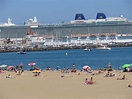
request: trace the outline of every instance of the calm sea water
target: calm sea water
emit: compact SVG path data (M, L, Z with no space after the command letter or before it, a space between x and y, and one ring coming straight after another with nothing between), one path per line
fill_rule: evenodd
M57 65L61 69L64 67L71 68L72 64L75 64L76 68L80 70L84 65L89 65L93 70L98 69L102 66L103 67L105 67L109 64L107 63L111 63L112 67L118 69L118 66L121 66L126 63L132 63L132 47L123 47L121 48L112 48L112 50L101 50L93 49L93 50L89 52L90 51L84 51L83 49L65 50L46 51L26 52L28 53L26 54L17 54L16 52L6 53L1 53L0 56L0 65L5 64L9 65L7 66L14 65L12 66L20 65L20 63L23 63L23 66L24 70L28 70L32 67L28 66L28 63L32 62L36 62L38 68L46 69L46 67L51 67L51 69L55 69ZM68 55L65 54L68 53Z

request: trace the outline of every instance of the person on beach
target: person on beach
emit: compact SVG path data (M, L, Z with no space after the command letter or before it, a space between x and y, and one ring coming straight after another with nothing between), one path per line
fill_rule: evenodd
M46 70L49 71L52 69L49 67L47 67Z
M20 65L20 69L23 69L23 64L21 63Z
M131 88L132 88L132 84L129 84L128 87Z
M68 68L64 67L61 71L61 73L69 73Z
M4 70L2 69L0 69L0 74L3 74L4 72Z
M106 77L111 77L116 76L115 73L112 73L108 71L105 76Z
M37 72L33 72L33 76L35 77L39 76L41 72L39 71L35 71Z
M90 85L96 83L94 82L93 81L93 77L91 77L89 81L87 78L86 78L84 82L85 85L89 85L90 83Z
M85 78L84 84L87 85L89 84L89 82L87 78Z
M98 70L96 73L94 72L90 75L98 75L104 72L102 70Z
M14 78L16 77L12 77L9 73L6 77L7 78Z
M59 71L59 66L56 66L56 69L54 70Z
M17 65L14 70L16 73L18 71L19 67L18 65Z
M125 80L126 78L124 74L123 77L118 77L117 80Z
M75 64L73 64L71 69L72 70L70 71L75 73L77 71L75 67Z
M19 69L17 72L17 75L21 75L22 73L21 69L20 71Z

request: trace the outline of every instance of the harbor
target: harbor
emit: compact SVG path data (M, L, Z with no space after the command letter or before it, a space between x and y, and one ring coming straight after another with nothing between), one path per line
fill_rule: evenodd
M131 47L132 45L132 36L130 33L129 35L123 34L114 34L116 33L108 34L103 34L99 35L93 34L88 34L90 35L85 34L81 35L82 34L75 34L70 37L65 37L61 38L52 36L41 37L33 33L28 35L24 37L26 38L21 38L1 39L0 44L0 52L18 52L20 50L33 51L56 50L74 49L85 49L86 47L95 48L96 48L101 45L101 44L106 45L109 47Z
M121 15L117 17L108 17L103 13L97 13L96 18L97 19L86 19L84 15L81 13L77 13L74 20L57 24L40 24L38 21L37 17L35 17L26 21L25 21L23 25L18 25L13 23L11 19L9 17L7 23L0 24L0 51L3 52L8 52L13 51L11 52L22 50L30 51L43 50L73 49L79 49L88 47L95 48L101 45L101 44L106 45L110 47L120 47L131 46L132 40L132 21L131 21L127 19L122 15Z
M1 0L0 3L0 99L84 99L82 98L91 99L132 99L132 15L131 11L132 5L132 0Z

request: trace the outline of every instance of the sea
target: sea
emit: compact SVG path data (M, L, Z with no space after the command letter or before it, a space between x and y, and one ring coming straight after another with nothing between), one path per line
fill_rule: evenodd
M33 68L27 64L31 63L29 62L35 62L37 67L42 69L44 70L48 67L49 67L53 70L55 70L57 66L61 69L65 68L63 67L70 68L71 68L74 63L75 65L75 67L79 70L81 70L83 66L90 66L92 70L96 70L101 68L99 67L106 68L110 62L112 68L117 69L123 65L123 64L130 63L131 65L132 61L132 47L115 47L110 50L102 50L94 49L91 51L85 51L82 49L77 49L63 50L59 50L41 51L27 52L27 54L17 54L17 52L0 53L0 65L2 65L4 64L8 66L18 66L22 63L23 65L23 69L25 70L29 70Z

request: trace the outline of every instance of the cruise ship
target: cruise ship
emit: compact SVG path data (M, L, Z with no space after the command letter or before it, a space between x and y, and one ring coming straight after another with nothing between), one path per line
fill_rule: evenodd
M102 25L110 25L115 24L113 25L118 24L128 23L131 21L128 21L125 17L124 19L123 15L121 15L118 17L105 17L107 16L103 13L97 13L96 19L87 19L87 21L82 13L80 14L76 14L75 16L75 20L73 21L71 21L64 24L69 24L67 25L71 24L78 25L76 24L86 25L90 24L88 25L99 25L97 24Z
M103 13L97 13L96 18L94 19L86 19L83 13L77 13L74 20L69 22L64 22L60 24L40 24L35 16L33 19L31 19L27 20L23 25L18 25L13 23L12 20L13 19L8 18L8 22L6 23L0 23L0 38L23 38L27 34L27 30L30 28L33 29L31 30L41 36L47 36L47 35L52 37L54 36L55 38L70 37L74 35L91 35L96 34L94 35L101 34L109 34L114 33L122 35L123 34L129 35L132 34L132 21L131 21L127 19L121 15L118 17L108 17Z

